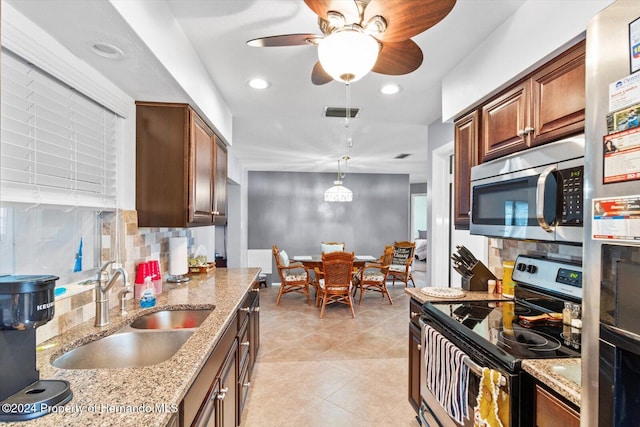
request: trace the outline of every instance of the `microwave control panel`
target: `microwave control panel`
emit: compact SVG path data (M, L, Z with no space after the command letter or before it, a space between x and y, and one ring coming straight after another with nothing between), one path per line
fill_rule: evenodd
M575 225L576 226L581 226L583 222L583 195L584 167L582 166L572 168L559 171L561 182L563 204L562 215L560 225L567 226Z

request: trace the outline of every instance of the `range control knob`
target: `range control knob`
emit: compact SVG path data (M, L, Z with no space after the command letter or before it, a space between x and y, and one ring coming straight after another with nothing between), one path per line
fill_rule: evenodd
M526 270L526 264L522 263L518 263L516 267L517 270L523 272Z
M531 274L535 274L537 271L537 267L534 265L529 265L526 267L526 271Z

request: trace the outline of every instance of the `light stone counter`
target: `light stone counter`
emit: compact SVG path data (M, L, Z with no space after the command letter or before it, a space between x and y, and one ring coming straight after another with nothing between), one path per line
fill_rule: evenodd
M441 302L462 300L467 301L475 301L508 300L513 299L511 298L504 297L500 294L489 294L488 292L480 291L465 291L465 298L442 298L430 296L425 294L420 291L420 288L405 288L405 292L412 298L418 301L422 304L426 302Z
M156 307L142 310L134 299L128 302L128 314L121 316L118 308L111 310L111 324L104 327L93 327L93 320L82 324L59 336L46 341L40 346L45 349L37 353L37 367L40 371L40 379L61 379L69 381L74 397L64 408L68 413L53 413L25 422L5 423L4 426L163 426L168 422L180 403L230 321L259 272L258 268L218 269L208 274L191 276L191 280L185 284L177 285L164 283L164 293L158 296ZM63 353L82 344L117 331L142 314L168 309L179 309L192 308L209 309L215 306L214 310L172 358L159 364L137 368L81 370L67 370L54 367L49 363Z
M568 359L527 359L522 361L522 368L537 380L558 393L580 408L581 402L581 386L575 382L560 374L554 367L562 366L580 370L581 359L577 358L572 358Z

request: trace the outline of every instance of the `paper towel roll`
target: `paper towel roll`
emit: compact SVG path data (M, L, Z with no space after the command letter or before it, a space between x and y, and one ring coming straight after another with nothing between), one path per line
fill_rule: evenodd
M169 239L169 259L168 274L172 276L184 275L188 273L188 262L187 241L187 237L173 237Z

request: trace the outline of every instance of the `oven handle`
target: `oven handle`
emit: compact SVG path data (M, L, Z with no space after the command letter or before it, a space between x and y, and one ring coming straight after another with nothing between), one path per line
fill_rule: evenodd
M540 175L537 181L536 192L536 218L541 228L548 232L553 231L553 224L549 224L545 221L544 214L544 196L546 180L549 175L550 174L558 170L556 165L553 165L546 168Z
M481 378L482 374L483 368L472 360L467 356L467 357L463 358L463 362L465 363L472 373ZM506 380L502 374L500 374L500 378L499 382L501 387L505 387L507 385Z

